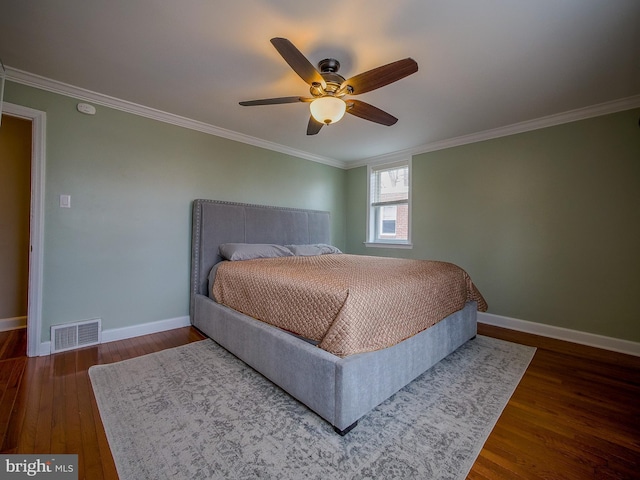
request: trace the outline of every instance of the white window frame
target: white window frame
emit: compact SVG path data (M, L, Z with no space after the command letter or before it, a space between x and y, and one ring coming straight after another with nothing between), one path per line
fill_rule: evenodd
M411 157L396 160L388 163L370 164L367 167L367 228L365 246L370 247L397 248L412 248L411 234L412 230L412 164ZM375 210L376 206L372 200L372 176L376 171L408 166L408 181L409 189L407 202L408 210L407 240L376 238L376 226Z

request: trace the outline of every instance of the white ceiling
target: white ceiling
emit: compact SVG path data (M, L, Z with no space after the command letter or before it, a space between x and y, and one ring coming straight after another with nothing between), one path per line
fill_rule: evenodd
M640 95L640 0L325 0L321 2L246 0L231 2L208 0L1 0L0 5L0 57L10 71L28 73L190 119L295 152L346 165L400 151L414 151L437 142ZM342 76L347 77L408 56L419 64L419 71L403 80L357 97L400 118L397 124L388 128L350 115L314 136L307 136L308 105L303 103L252 107L239 106L238 101L274 97L308 95L308 86L294 73L268 41L275 36L288 38L314 64L328 56L340 60Z

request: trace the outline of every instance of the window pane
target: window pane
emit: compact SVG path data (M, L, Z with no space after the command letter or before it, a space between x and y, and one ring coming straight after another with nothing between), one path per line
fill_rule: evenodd
M409 191L408 172L408 166L404 166L396 168L380 170L375 171L372 175L372 203L402 200L407 200Z
M376 226L376 240L408 240L408 204L402 204L395 206L381 206L375 208Z
M380 234L383 236L396 235L397 210L397 206L384 206L382 207L381 228Z

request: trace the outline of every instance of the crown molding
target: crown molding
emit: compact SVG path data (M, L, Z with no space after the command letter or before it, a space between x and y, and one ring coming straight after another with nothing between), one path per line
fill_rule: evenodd
M411 148L365 159L349 164L347 168L354 168L367 165L374 165L388 162L403 156L412 156L435 151L512 135L600 116L640 107L640 95L633 96L547 116L510 125L434 142Z
M7 66L6 71L6 79L13 82L100 105L147 118L239 142L281 153L343 169L347 167L346 163L329 157L320 156L272 142L229 130L220 127L141 105L64 83Z
M356 168L362 166L386 163L397 159L512 135L572 122L640 107L640 95L628 97L501 127L443 140L432 142L418 146L360 160L348 162L313 154L202 122L102 94L6 66L6 79L14 82L104 106L155 120L250 145L343 169Z

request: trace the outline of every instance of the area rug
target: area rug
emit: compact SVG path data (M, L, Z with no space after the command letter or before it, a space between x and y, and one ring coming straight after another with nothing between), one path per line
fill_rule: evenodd
M328 423L211 340L206 340L116 363L91 367L89 373L111 450L121 480L156 479L386 479L396 478L464 479L533 356L536 349L478 335L361 419L356 428L344 437L337 435Z

